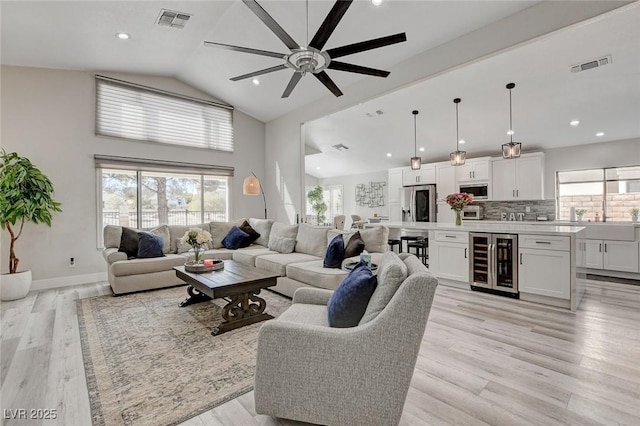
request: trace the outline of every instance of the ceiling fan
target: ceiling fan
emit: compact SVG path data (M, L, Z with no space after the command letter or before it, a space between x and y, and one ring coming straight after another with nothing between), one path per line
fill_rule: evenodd
M345 56L406 41L406 34L402 33L356 43L326 50L322 50L325 44L354 0L337 0L329 13L312 39L305 48L301 46L254 0L242 0L261 21L290 49L291 53L286 54L206 41L204 46L208 46L281 59L285 62L276 66L231 78L233 82L289 68L295 71L281 97L287 98L304 75L311 73L336 96L344 95L327 74L324 69L330 69L387 78L390 72L337 61L333 59Z

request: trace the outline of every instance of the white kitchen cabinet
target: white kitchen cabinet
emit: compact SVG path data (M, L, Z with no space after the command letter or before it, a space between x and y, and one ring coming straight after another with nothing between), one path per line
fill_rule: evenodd
M464 165L458 166L455 167L456 177L458 182L476 182L481 181L488 182L491 178L491 161L488 159L471 159L466 161Z
M435 231L429 232L429 269L439 278L451 280L469 284L469 252L468 233L455 231L448 232ZM449 234L451 241L445 240Z
M456 168L449 163L445 164L436 164L436 182L437 198L440 203L445 200L447 195L451 194L457 191ZM440 222L440 217L438 217L438 221ZM440 213L440 207L438 212Z
M585 264L586 268L637 273L640 272L639 263L639 247L637 241L627 241L599 240L585 239L586 249L586 255Z
M420 170L415 170L407 169L403 171L403 177L402 181L404 186L423 185L427 185L436 184L436 170L435 165L427 165L423 164Z
M388 184L389 204L395 203L399 204L401 201L401 192L403 184L403 168L397 168L395 169L390 169L388 172Z
M570 299L570 272L571 268L570 255L570 251L551 250L545 249L519 248L519 291L521 292L563 299Z
M493 160L492 168L492 199L496 201L519 200L540 200L544 199L543 183L544 165L544 153L536 153L510 160L500 159Z

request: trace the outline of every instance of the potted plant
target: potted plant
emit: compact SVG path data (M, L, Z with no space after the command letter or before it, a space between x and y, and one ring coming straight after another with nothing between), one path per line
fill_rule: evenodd
M638 222L638 217L640 214L640 208L632 208L630 211L631 216L632 218L632 222Z
M577 219L578 222L582 222L583 218L583 216L586 212L586 210L584 209L576 209L575 212Z
M323 189L319 186L308 192L307 197L309 201L314 212L316 213L317 225L321 225L325 220L325 213L327 210L327 206L324 201L323 194Z
M3 274L0 289L0 297L2 301L14 300L24 297L29 291L31 284L31 270L22 271L18 270L20 259L16 256L15 245L22 233L25 223L32 222L36 224L41 223L51 226L52 214L61 211L60 204L52 198L54 190L51 181L25 157L21 157L16 153L7 153L2 149L0 168L0 226L8 231L10 235L9 268L9 274Z

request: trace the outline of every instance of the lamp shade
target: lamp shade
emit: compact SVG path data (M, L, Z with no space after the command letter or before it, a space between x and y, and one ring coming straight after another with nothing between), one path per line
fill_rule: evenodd
M450 161L451 165L456 166L464 165L466 160L466 151L463 151L457 150L455 151L450 153Z
M412 170L417 170L421 169L421 157L411 157L410 161L410 165Z
M517 142L510 142L502 145L502 155L504 159L512 159L520 157L521 153L521 143Z
M249 176L244 179L243 186L243 195L258 195L261 193L260 182L255 176Z

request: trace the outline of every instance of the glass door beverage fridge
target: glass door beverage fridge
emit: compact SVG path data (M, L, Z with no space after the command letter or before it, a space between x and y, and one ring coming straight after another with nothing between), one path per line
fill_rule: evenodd
M470 233L470 254L471 288L475 290L487 290L496 291L509 296L518 297L518 276L517 253L517 235L490 233Z

